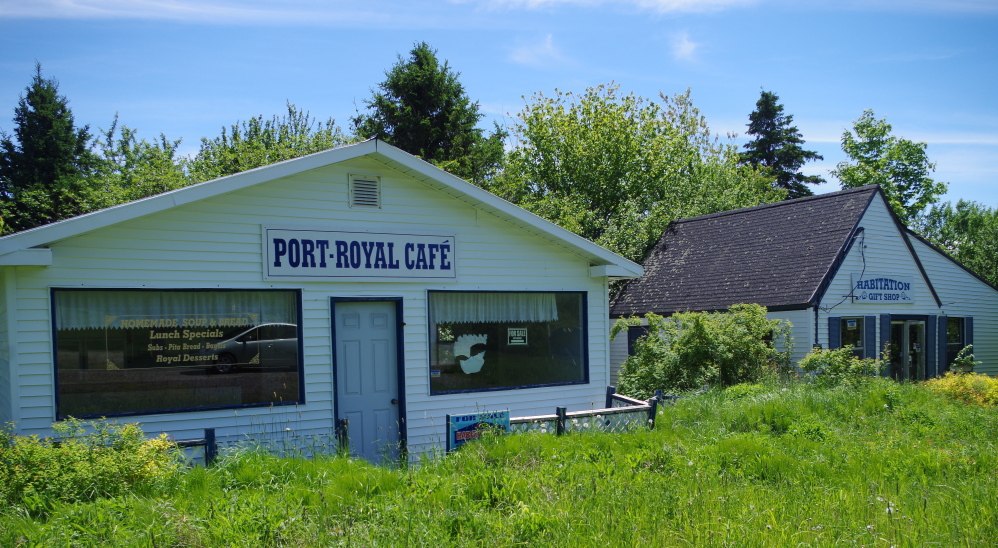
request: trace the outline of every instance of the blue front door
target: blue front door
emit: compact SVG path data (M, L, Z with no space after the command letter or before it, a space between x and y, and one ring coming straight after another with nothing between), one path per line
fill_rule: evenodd
M399 412L396 303L389 301L335 301L333 305L335 346L337 418L349 420L348 436L351 454L379 463L389 463L398 459L400 443Z

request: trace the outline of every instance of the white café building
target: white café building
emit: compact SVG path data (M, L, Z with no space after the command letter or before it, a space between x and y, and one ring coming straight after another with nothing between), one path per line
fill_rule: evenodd
M245 172L0 238L0 422L13 421L16 433L49 435L52 423L70 416L137 422L149 433L166 432L179 439L199 437L203 428L215 428L221 441L234 441L263 431L289 428L299 435L328 434L339 419L348 419L352 452L375 460L407 449L416 454L444 443L446 414L506 410L515 416L550 413L556 405L578 410L602 407L610 378L608 285L611 280L639 277L643 268L387 144L372 140Z

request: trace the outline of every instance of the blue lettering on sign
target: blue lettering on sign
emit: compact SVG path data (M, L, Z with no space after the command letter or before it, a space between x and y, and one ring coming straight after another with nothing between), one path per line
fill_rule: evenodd
M316 262L314 256L315 245L313 240L307 239L302 239L302 260L301 267L316 267Z
M376 250L374 262L374 268L379 269L383 268L387 269L387 264L384 249L384 242L375 242Z
M269 259L267 274L271 276L364 276L365 270L371 276L394 277L436 277L453 278L455 266L453 239L438 239L431 235L409 234L388 234L274 229L268 237L270 244L266 249ZM323 234L334 234L334 238L322 239ZM388 274L392 270L404 272ZM400 249L400 253L396 254L396 246ZM326 273L319 270L330 269Z
M339 240L335 241L336 251L336 268L345 268L349 264L348 253L348 246L346 242Z
M326 268L327 265L326 260L326 251L329 247L329 240L316 240L316 244L318 248L319 262L319 268Z
M451 264L448 260L448 254L451 248L447 243L439 245L441 257L441 270L451 270Z
M360 268L361 260L361 247L358 241L351 241L349 244L349 251L350 267L356 269Z
M431 269L427 262L426 252L426 248L425 244L420 243L416 245L417 249L416 269Z
M285 239L276 238L273 240L274 244L274 263L273 263L275 267L280 267L281 263L280 259L287 253L287 245Z
M400 265L399 260L394 258L394 243L390 242L388 244L388 269L399 269Z
M415 260L410 260L410 251L415 251L415 245L411 243L406 243L404 248L405 250L405 265L408 270L413 270L415 267Z
M360 242L363 249L365 258L365 268L372 269L371 256L374 251L375 247L374 242Z

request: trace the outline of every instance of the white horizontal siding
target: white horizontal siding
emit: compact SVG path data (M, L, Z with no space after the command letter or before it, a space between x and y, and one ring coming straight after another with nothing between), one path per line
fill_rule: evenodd
M513 415L549 413L556 404L576 410L602 406L608 372L606 280L589 278L589 261L372 161L361 158L163 211L52 244L54 265L19 279L17 301L19 352L17 405L22 411L21 432L47 434L55 413L49 296L51 287L190 288L285 288L302 290L302 324L305 403L298 405L159 414L126 418L140 422L149 433L165 431L179 438L200 437L203 428L216 428L220 440L233 440L255 432L328 433L333 423L333 374L330 320L330 297L402 297L403 347L409 442L417 452L444 440L444 415L484 409L509 409ZM588 293L590 380L589 384L466 394L429 396L426 290L457 290L504 291L583 291ZM368 231L407 231L456 234L457 281L262 281L261 225ZM347 207L347 174L372 174L382 176L383 208L380 212Z
M9 330L8 313L8 300L13 300L8 297L7 284L13 283L8 274L15 267L0 267L0 426L14 420L12 409L11 387L12 379L10 363L10 353L11 349L10 340L11 334Z
M875 199L859 224L865 229L864 236L857 240L834 279L821 303L818 330L820 343L827 348L828 342L828 317L878 316L882 314L907 315L946 315L954 317L974 317L975 353L986 362L980 370L998 374L998 293L914 238L909 239L942 303L941 308L935 301L927 283L918 270L915 261L887 211L887 207L882 200ZM864 253L866 273L912 276L914 280L915 302L911 304L894 303L890 304L856 303L845 297L851 290L851 274L861 272L864 267ZM879 352L883 342L878 323L876 344Z
M795 364L801 360L811 349L813 342L813 309L808 309L804 310L780 311L767 312L767 318L771 320L777 319L790 323L793 348L792 347L791 358ZM780 349L785 350L781 345Z
M976 371L998 376L998 292L958 266L935 250L912 237L912 243L917 254L931 277L942 304L940 313L952 317L974 317L974 353L976 358L984 363Z
M865 230L857 239L842 264L820 303L818 328L820 345L828 349L828 317L845 317L878 316L882 314L901 314L918 315L939 314L939 309L925 280L918 270L916 260L911 254L891 217L882 199L875 198L858 225ZM915 302L910 304L894 303L853 303L851 298L845 297L852 292L852 274L862 273L871 274L889 274L913 277L913 286L915 293ZM878 350L880 344L878 327Z
M621 367L628 357L628 339L626 331L622 331L612 340L608 342L610 362L610 385L617 386L619 382L619 375Z

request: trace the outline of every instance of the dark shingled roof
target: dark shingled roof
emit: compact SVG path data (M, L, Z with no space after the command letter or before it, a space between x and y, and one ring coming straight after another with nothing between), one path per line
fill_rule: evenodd
M645 276L628 282L611 303L611 316L642 315L650 311L663 315L681 311L705 311L724 310L736 303L756 303L772 308L804 308L819 296L829 274L833 274L840 255L870 202L879 191L877 185L852 189L681 220L672 223L644 260Z

